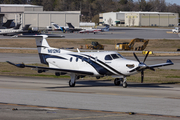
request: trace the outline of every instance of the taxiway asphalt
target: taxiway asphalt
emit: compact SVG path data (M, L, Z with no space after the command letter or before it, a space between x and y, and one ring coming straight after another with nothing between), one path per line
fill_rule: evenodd
M180 39L178 35L179 34L175 34L171 33L171 29L153 28L148 28L124 27L110 27L110 31L106 32L101 32L96 34L90 33L81 34L76 32L72 33L66 32L68 33L63 33L60 31L50 31L47 33L52 34L60 34L65 36L65 39L132 39L136 38L153 39ZM11 36L0 36L1 39L7 39L11 38ZM20 37L19 39L21 39Z
M62 119L93 119L131 119L180 119L180 100L180 86L172 84L141 84L129 83L128 89L121 86L114 86L112 81L98 81L78 80L75 88L69 88L67 79L38 78L18 77L14 77L0 76L0 114L0 118L10 118L10 117L22 119L28 117L24 115L27 115L31 118L48 118L48 113L50 118L55 120ZM15 116L8 115L8 113L12 113ZM16 107L18 109L11 110ZM22 113L22 117L18 116ZM133 114L135 115L129 115L129 113ZM5 111L8 112L5 115ZM76 115L72 115L76 113Z

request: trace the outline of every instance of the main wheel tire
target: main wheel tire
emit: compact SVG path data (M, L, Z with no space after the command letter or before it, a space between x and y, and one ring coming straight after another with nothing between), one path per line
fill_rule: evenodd
M69 85L70 87L74 87L75 86L75 82L73 83L72 84L70 79L69 81Z
M127 86L127 82L123 82L123 88L126 88Z
M119 86L120 84L120 82L118 78L117 77L114 81L114 85Z

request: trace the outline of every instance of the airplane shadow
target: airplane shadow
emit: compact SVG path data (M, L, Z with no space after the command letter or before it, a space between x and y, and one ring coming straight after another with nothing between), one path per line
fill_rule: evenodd
M122 84L118 86L115 86L113 82L113 81L108 80L100 81L96 81L90 80L88 81L76 81L76 83L75 87L79 87L77 88L84 87L102 87L111 86L118 87L122 87ZM168 85L170 84L165 84L151 83L128 83L128 87L126 88L174 88L171 86ZM50 89L65 88L72 88L74 87L69 87L68 82L66 86L61 86L49 87L45 87L46 89Z

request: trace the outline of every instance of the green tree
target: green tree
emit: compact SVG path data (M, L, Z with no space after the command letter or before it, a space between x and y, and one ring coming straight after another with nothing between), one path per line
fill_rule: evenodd
M43 0L32 0L31 3L31 4L36 5L42 5Z

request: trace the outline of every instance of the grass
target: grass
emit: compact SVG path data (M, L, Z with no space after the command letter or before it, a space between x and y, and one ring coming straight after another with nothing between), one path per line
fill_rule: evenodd
M50 73L37 73L37 71L32 70L29 68L20 68L16 67L4 62L0 62L0 75L9 76L17 76L34 77L52 78L58 78L69 79L71 78L67 75L59 76L55 76L54 74ZM156 69L156 71L155 72L150 70L146 70L144 74L144 83L168 83L175 84L180 83L180 76L177 75L180 73L180 70L176 70L170 69L172 70L166 69L168 70L162 69ZM133 75L129 77L127 77L127 81L130 82L135 82L140 83L141 79L140 72L139 74ZM98 79L100 80L113 80L115 79L110 76L109 76ZM89 80L98 80L94 77L86 77L82 79ZM37 64L29 64L32 65L41 66L45 66L47 65Z
M180 78L180 76L166 76L166 78Z
M50 46L57 48L68 48L70 47L79 48L82 44L84 48L86 44L91 44L92 41L96 41L100 43L101 44L105 45L105 50L115 50L115 45L116 43L129 42L132 40L130 39L47 39L48 42ZM178 48L180 48L180 42L179 40L163 39L151 39L145 50L158 51L169 51L173 52L177 51ZM35 39L16 39L12 38L14 39L0 39L0 47L18 47L22 48L23 45L23 48L36 48L36 44ZM0 52L4 52L21 53L37 53L37 50L5 50L1 49ZM141 43L137 42L136 44L135 42L134 48L138 46L140 46L144 43Z

